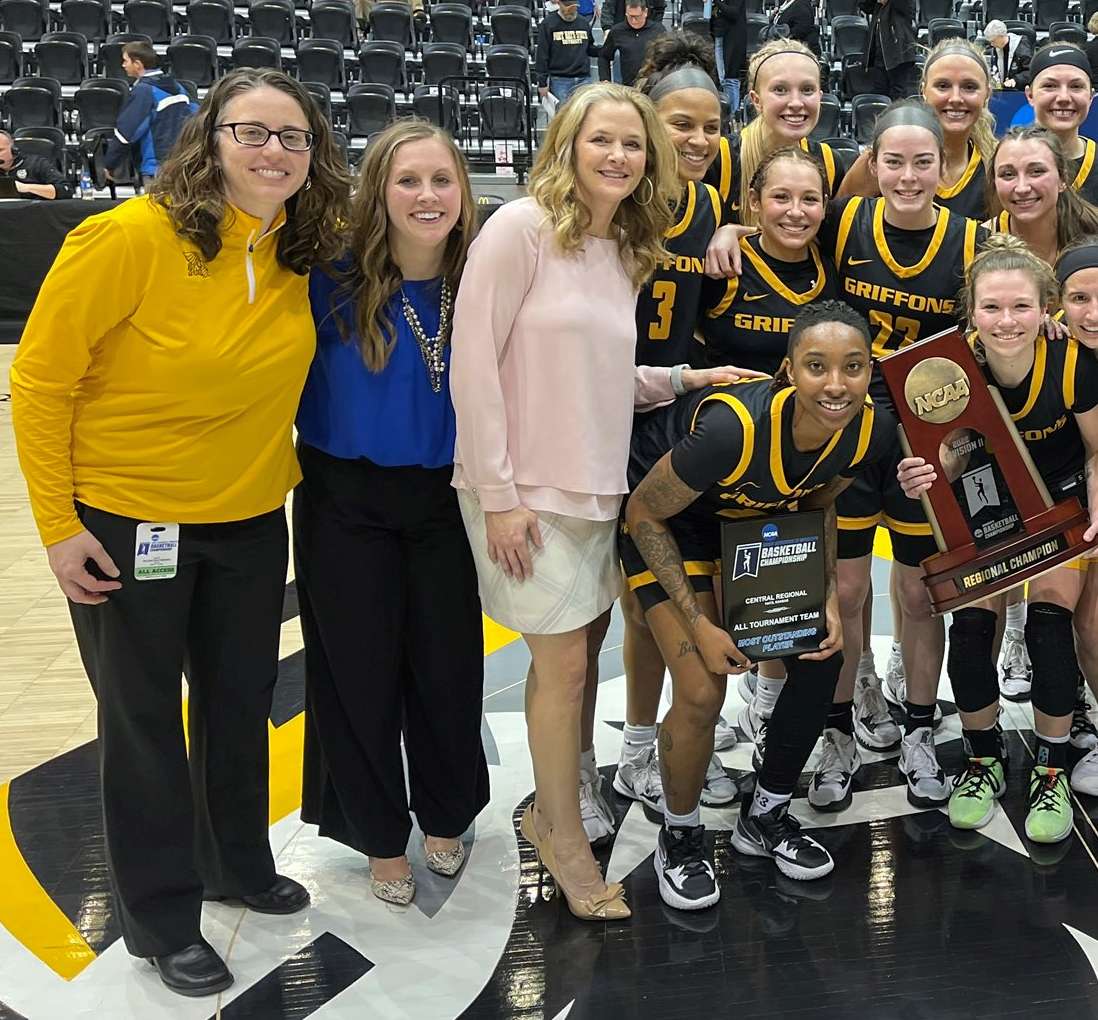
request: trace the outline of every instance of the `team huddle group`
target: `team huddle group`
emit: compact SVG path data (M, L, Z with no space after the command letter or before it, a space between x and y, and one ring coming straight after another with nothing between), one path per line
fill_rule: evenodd
M997 661L1002 650L1006 696L1033 700L1035 733L1026 834L1039 843L1064 840L1073 825L1069 788L1098 795L1098 735L1087 718L1086 683L1098 683L1098 573L1081 560L1029 582L1027 592L953 613L947 667L967 746L962 775L947 778L935 756L936 695L946 647L944 621L932 616L919 562L937 550L917 497L934 475L919 458L900 459L894 415L875 360L901 346L965 322L988 382L996 386L1053 499L1076 497L1091 508L1086 541L1098 539L1098 220L1094 142L1078 135L1093 95L1084 51L1061 42L1034 55L1029 91L1038 124L992 136L988 65L967 41L946 40L927 56L921 98L895 102L878 118L871 145L846 174L828 146L807 140L820 113L820 63L801 43L775 39L752 56L746 81L758 116L734 138L723 137L712 46L692 35L672 32L652 43L634 89L602 81L575 90L552 117L524 198L505 204L478 231L469 177L452 137L423 121L401 120L370 140L352 194L326 122L297 82L273 70L235 70L214 85L147 194L88 220L70 234L41 291L12 366L13 424L33 511L97 697L105 829L117 915L129 952L152 960L169 989L193 996L225 989L233 976L200 932L202 899L229 898L270 914L303 910L310 892L276 871L268 840L267 743L287 560L284 499L292 487L294 572L305 647L306 724L302 819L368 857L373 895L399 905L416 896L413 814L427 869L451 878L465 865L468 829L489 797L481 731L482 613L521 634L531 654L524 701L536 791L519 825L576 916L605 922L630 916L622 885L606 883L590 846L615 831L593 750L599 652L617 599L625 617L626 726L613 789L663 814L654 859L661 897L675 909L710 908L720 895L699 805L730 805L741 793L715 754L739 736L721 714L730 674L747 702L737 722L755 746L753 788L744 790L731 844L801 880L827 875L835 862L789 811L792 794L822 733L822 750L807 793L812 808L838 813L850 805L862 748L897 752L909 799L967 829L987 824L1007 781ZM826 635L817 651L754 664L719 625L720 522L818 508L826 524ZM878 526L891 533L894 643L882 686L868 644L872 552ZM189 745L178 718L180 673L189 680ZM671 707L656 727L665 669L671 671Z

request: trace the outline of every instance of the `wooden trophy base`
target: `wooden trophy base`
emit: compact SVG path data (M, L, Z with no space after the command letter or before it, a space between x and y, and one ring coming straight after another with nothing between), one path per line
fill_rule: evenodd
M1058 503L1035 517L1025 520L1026 533L981 550L972 543L929 556L922 563L934 615L940 615L981 601L1079 557L1094 546L1082 540L1089 525L1089 516L1075 498Z

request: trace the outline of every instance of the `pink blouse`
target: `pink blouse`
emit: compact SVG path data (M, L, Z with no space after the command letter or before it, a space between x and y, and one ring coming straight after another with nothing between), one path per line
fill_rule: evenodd
M635 308L637 293L621 259L617 241L588 236L581 253L562 254L541 209L531 197L507 203L491 217L472 246L455 304L449 384L457 416L454 487L475 490L485 511L506 511L517 506L591 520L614 520L627 489L626 470L634 408L671 399L670 368L634 367L636 339Z

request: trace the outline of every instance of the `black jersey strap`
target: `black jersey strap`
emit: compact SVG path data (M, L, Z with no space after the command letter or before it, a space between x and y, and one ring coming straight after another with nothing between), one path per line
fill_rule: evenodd
M1079 169L1072 183L1074 189L1079 190L1086 182L1094 166L1097 146L1094 139L1084 139L1084 153L1081 159Z
M793 486L789 485L785 475L782 453L784 437L782 413L784 405L791 397L795 398L796 388L791 386L781 390L773 396L770 409L770 440L769 459L771 475L776 488L783 496L791 496L796 490L800 490L820 464L832 453L843 434L843 430L835 431L821 451L816 460L800 481Z
M1047 340L1039 334L1035 342L1035 356L1032 370L1030 387L1025 404L1020 411L1011 415L1012 420L1016 422L1024 420L1032 411L1040 394L1044 381L1047 362Z
M841 273L843 255L852 227L854 219L863 201L862 196L854 196L849 199L842 212L835 247L835 261L836 267Z
M707 403L717 402L725 404L737 415L743 429L743 448L740 459L730 474L717 483L722 486L731 486L743 475L751 461L754 450L755 426L748 408L738 399L726 393L717 392L708 395L700 401L691 422L691 430L693 430L702 409Z
M856 467L862 460L868 451L875 421L875 408L871 399L867 396L862 413L859 435L854 455L848 467Z
M1076 394L1075 386L1078 361L1078 342L1074 339L1069 339L1067 343L1064 372L1062 383L1064 404L1067 411L1073 411L1075 406Z

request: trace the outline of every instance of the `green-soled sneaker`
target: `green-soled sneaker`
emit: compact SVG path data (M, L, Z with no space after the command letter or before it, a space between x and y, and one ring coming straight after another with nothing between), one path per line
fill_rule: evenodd
M1041 766L1036 766L1032 769L1029 790L1029 811L1025 824L1026 836L1035 842L1048 844L1060 842L1070 834L1073 824L1073 813L1066 770Z
M1005 789L1005 776L1003 762L993 757L973 757L968 760L968 766L954 778L954 788L949 799L948 814L951 825L959 829L977 829L987 824L994 814L996 802L1002 795Z

